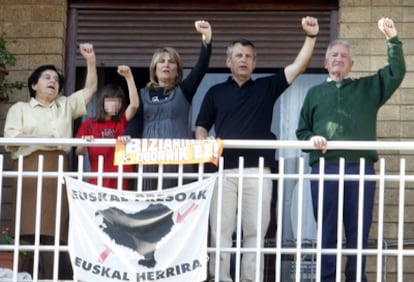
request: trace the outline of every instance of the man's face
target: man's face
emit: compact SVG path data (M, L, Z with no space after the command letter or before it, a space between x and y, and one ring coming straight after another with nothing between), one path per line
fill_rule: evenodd
M231 57L227 57L226 64L230 69L234 78L238 82L244 82L250 79L252 73L255 68L256 62L253 49L251 46L244 46L239 43L236 43L233 48L232 52Z
M328 71L330 78L335 81L340 81L349 74L352 68L353 62L352 57L349 50L345 45L339 43L333 46L332 46L325 58L325 67Z

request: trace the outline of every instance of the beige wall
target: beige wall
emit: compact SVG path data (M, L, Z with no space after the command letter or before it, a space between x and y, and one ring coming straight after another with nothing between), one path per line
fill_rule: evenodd
M377 27L377 21L380 17L385 16L393 18L399 31L399 35L403 42L407 66L407 74L401 86L392 98L381 110L378 117L378 137L382 140L414 140L414 2L410 0L339 0L339 37L350 41L353 47L355 61L352 76L359 76L371 74L386 63L386 44L382 34ZM25 81L28 75L36 66L47 63L55 64L62 70L65 60L65 39L67 4L65 0L0 0L0 33L5 33L6 37L17 42L9 44L9 48L17 56L17 65L12 69L9 80L17 79ZM397 228L398 192L396 188L399 183L387 183L386 194L385 228L384 237L391 240L397 238ZM406 157L406 166L412 173L414 169L413 154L402 151L397 155L396 151L380 152L387 162L387 171L398 173L400 156ZM405 232L406 238L414 238L414 224L413 207L409 205L414 201L414 192L407 190L406 199L407 206ZM12 96L10 103L0 103L0 133L2 136L5 116L10 104L18 100L24 100L27 96L27 90L15 92ZM390 276L396 270L394 258L388 258L387 272L389 281L393 281L395 277ZM408 267L404 269L407 281L412 278L410 274L412 267ZM377 226L374 222L371 234L372 239L377 237ZM368 268L375 272L376 266L374 260L369 260ZM5 151L0 147L0 154ZM409 184L410 188L414 185Z
M66 27L67 5L66 0L0 0L0 34L4 34L6 38L9 51L15 54L16 58L16 66L11 68L7 80L12 81L18 80L26 82L29 75L37 66L45 64L54 64L58 69L63 69L64 63ZM27 87L21 90L14 90L8 103L0 103L0 136L3 136L4 122L9 106L17 101L23 100L24 102L28 97L28 92ZM12 211L10 203L11 196L10 181L6 180L3 184L3 193L2 218L7 217ZM5 169L10 168L11 164L10 159L7 152L5 155ZM4 155L4 148L0 146L0 153Z
M8 49L16 55L16 66L12 68L7 80L20 80L26 82L28 76L33 69L38 66L44 64L53 64L61 69L64 64L65 44L66 28L67 4L65 0L40 0L36 1L26 0L0 0L0 34L4 34L8 41ZM26 99L28 96L27 88L20 91L15 91L8 104L0 103L0 133L3 134L4 120L8 106L16 101Z
M352 45L355 59L352 75L356 77L371 74L387 63L385 39L377 27L377 20L384 16L392 18L396 24L400 38L403 42L407 68L407 73L400 87L394 95L380 111L378 117L378 140L413 140L414 134L414 2L410 0L339 0L339 37L348 40ZM387 182L385 196L386 206L384 213L385 218L384 227L384 238L391 242L397 238L398 230L397 220L398 212L398 183ZM398 174L400 157L405 158L407 168L411 174L414 170L413 154L403 151L385 151L380 153L380 157L386 158L386 172ZM414 202L413 184L409 183L406 188L406 204L404 238L409 239L414 238L414 206L410 203ZM396 262L395 258L387 257L387 281L395 281ZM404 267L404 281L411 281L414 277L412 265L413 260L405 260ZM368 270L372 272L369 280L375 281L376 259L368 259ZM378 238L377 218L378 213L376 208L374 215L374 223L370 238Z

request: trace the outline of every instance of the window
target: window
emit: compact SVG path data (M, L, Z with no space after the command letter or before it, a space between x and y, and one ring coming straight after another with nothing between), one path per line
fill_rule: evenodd
M212 85L227 79L229 73L225 66L225 48L232 39L243 37L250 39L258 49L258 68L255 76L268 74L292 62L302 46L304 35L299 20L305 15L317 16L320 27L320 32L314 54L307 73L300 76L280 98L275 105L272 131L281 139L296 139L295 134L299 112L307 89L325 79L326 75L323 66L325 50L331 40L336 37L338 0L322 1L264 1L255 2L252 10L250 1L213 1L203 2L195 1L175 2L173 7L166 1L156 1L152 3L138 3L124 4L120 3L114 4L109 1L71 1L69 3L69 14L68 52L66 70L68 81L65 92L70 93L82 86L85 73L85 65L77 49L80 42L92 42L96 49L100 83L118 82L126 88L126 83L119 81L119 76L113 72L118 64L127 64L132 67L138 88L144 87L148 80L148 67L155 48L162 46L171 46L178 49L187 72L196 61L200 46L200 37L195 31L192 23L198 19L207 19L213 26L213 51L210 63L210 72L204 78L193 101L192 115L189 121L194 128L195 119L206 90ZM286 206L283 222L285 232L283 239L295 237L295 196L294 191L295 183L288 183L283 201ZM289 159L288 169L294 170L297 166L296 161L301 152L279 150L279 156ZM306 236L312 236L312 222L302 230ZM303 208L308 215L312 214L311 205ZM303 201L311 204L310 198Z

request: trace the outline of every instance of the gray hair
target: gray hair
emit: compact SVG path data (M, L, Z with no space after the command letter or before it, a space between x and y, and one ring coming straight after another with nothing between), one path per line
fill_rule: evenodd
M239 44L243 46L250 46L253 50L253 54L255 59L257 54L256 52L256 48L252 42L246 39L240 38L242 39L237 39L230 43L228 46L226 51L227 57L231 57L233 50L234 46L237 44Z
M331 41L327 48L325 55L325 57L328 57L329 53L331 50L333 46L338 45L342 45L346 47L349 51L351 57L352 59L352 49L350 43L348 41L339 39L337 39L332 41Z

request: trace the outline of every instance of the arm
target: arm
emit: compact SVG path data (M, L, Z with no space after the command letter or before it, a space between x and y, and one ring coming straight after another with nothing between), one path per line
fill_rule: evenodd
M196 119L195 128L195 138L198 139L214 139L213 135L209 137L209 132L213 125L215 121L215 117L216 115L214 111L214 108L212 99L211 88L210 89L206 94L203 99L198 115Z
M195 131L195 135L196 139L207 139L209 137L207 129L201 126L196 126Z
M26 123L30 124L24 124L24 120L25 113L27 109L23 107L23 103L18 102L9 108L6 117L4 129L4 137L13 138L54 138L52 133L48 134L48 128L40 127L36 120L27 119ZM43 132L45 133L40 133L39 131ZM26 131L29 130L29 132Z
M123 135L127 135L131 137L132 138L140 138L142 137L143 123L143 107L139 107L136 114L133 117L128 123Z
M85 100L85 104L87 104L91 101L93 96L97 90L97 83L98 77L97 79L96 58L95 53L93 47L93 45L88 43L79 44L80 52L85 59L87 64L87 73L85 85L83 89L84 96Z
M314 134L312 128L313 130L312 122L312 118L309 113L309 108L308 97L309 93L308 93L304 101L301 109L299 115L298 125L296 131L296 136L298 140L310 140L311 138Z
M132 119L136 113L138 109L139 105L139 102L138 93L134 78L132 73L130 67L125 65L120 65L122 66L118 66L118 71L117 69L118 74L122 76L126 79L128 87L129 97L130 102L126 110L125 116L128 121Z
M295 59L293 63L285 67L285 75L288 83L291 84L299 75L305 71L311 59L314 48L316 41L316 36L319 32L319 27L317 19L312 17L303 17L302 20L302 27L306 34L306 37L303 45L299 53Z
M325 154L327 150L327 141L325 137L320 135L315 135L313 131L313 120L311 116L311 112L310 107L308 102L308 98L309 92L306 98L301 109L299 118L298 127L296 131L296 135L299 140L308 140L312 143L315 148L321 149L322 153ZM308 152L308 149L303 151Z
M392 20L388 18L381 18L378 22L378 27L381 32L385 35L387 45L388 65L378 71L381 78L381 86L382 92L381 103L385 103L391 96L400 85L405 75L406 71L406 65L403 52L402 43L398 37L397 30Z
M398 86L405 75L406 69L405 61L403 52L402 48L402 44L398 37L397 30L392 20L388 18L383 18L378 21L378 26L385 36L387 41L388 49L388 63L392 70L392 77L398 79Z
M16 104L12 105L9 109L7 113L5 122L4 127L4 137L11 138L54 138L53 131L49 126L44 126L44 122L32 117L32 111L35 111L31 106L27 107L28 103L22 102L17 102ZM8 152L12 152L14 153L20 150L24 147L29 148L46 148L53 149L59 147L54 145L49 146L43 145L26 146L16 145L6 145L4 149ZM34 151L32 150L23 149L20 153L26 152L30 153Z
M209 23L205 21L196 21L195 26L197 31L202 34L203 43L201 47L200 54L198 60L196 64L186 78L180 85L184 95L189 102L191 102L201 81L206 73L207 73L211 54L212 46L211 42L212 38L212 34L211 27Z

